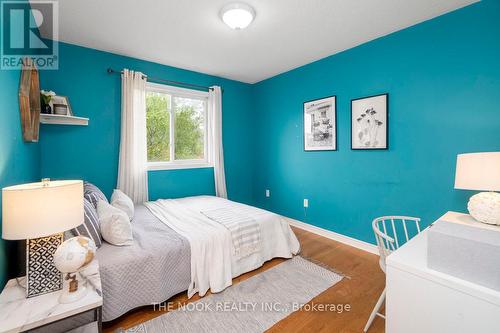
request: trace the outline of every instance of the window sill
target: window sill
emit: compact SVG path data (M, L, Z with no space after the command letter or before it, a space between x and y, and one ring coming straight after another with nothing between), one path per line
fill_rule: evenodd
M210 168L214 165L206 162L198 162L180 163L158 162L151 162L153 163L148 163L147 168L148 171L174 170L179 169L187 169L206 168Z

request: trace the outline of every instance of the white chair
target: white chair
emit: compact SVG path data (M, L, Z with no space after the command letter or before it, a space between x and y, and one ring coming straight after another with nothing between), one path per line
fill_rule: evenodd
M380 255L379 264L385 275L386 269L386 260L387 256L420 232L420 218L401 216L383 216L373 220L372 225ZM376 316L386 319L379 311L385 299L386 293L386 289L384 288L368 320L363 332L367 332ZM400 235L404 233L404 237L398 237L398 230ZM406 224L410 222L410 226Z

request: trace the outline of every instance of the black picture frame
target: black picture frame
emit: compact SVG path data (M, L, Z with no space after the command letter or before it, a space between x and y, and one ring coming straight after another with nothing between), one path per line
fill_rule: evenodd
M389 150L389 93L383 93L381 94L372 95L353 99L351 101L351 150ZM381 146L362 146L359 144L355 144L354 139L355 132L354 127L354 121L358 122L359 118L359 110L354 110L355 107L354 104L359 101L372 99L382 97L383 95L385 98L385 117L383 121L381 121L384 126L385 131L382 132L385 133L385 145ZM375 119L376 122L381 120ZM355 116L354 112L358 113ZM365 113L369 110L366 110ZM356 116L356 120L354 119Z
M331 95L324 97L320 98L306 101L303 104L303 150L306 152L331 151L338 151L337 116L337 95ZM333 120L331 137L333 138L332 146L328 146L328 148L318 147L308 147L307 141L306 128L306 109L307 105L315 102L317 103L322 101L326 101L329 100L333 100L332 104L333 108L332 112Z

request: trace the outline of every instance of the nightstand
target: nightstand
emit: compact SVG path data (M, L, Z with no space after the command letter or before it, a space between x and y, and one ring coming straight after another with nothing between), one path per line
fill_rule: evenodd
M80 300L72 303L64 304L59 303L59 296L62 291L54 292L30 298L26 298L26 293L25 288L21 287L17 279L13 279L9 280L0 296L0 333L7 332L22 332L51 326L50 331L55 332L51 327L55 325L61 325L67 321L87 313L89 314L93 313L93 322L77 328L72 332L101 332L102 328L102 306L103 302L102 295L98 261L95 259L79 273L84 277L80 283L86 283L88 290L87 294Z

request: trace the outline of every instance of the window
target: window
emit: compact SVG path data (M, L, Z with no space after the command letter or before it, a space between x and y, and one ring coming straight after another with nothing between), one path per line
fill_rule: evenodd
M207 131L209 118L207 109L208 93L199 91L151 83L148 83L146 94L146 112L148 169L153 170L186 168L207 167L211 166L208 154L210 143Z

